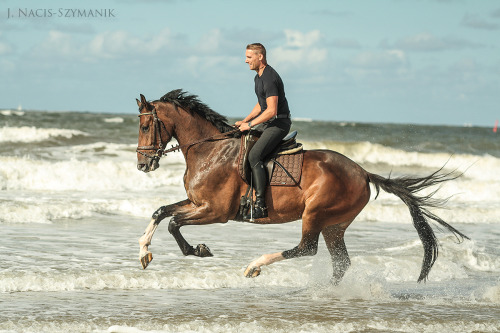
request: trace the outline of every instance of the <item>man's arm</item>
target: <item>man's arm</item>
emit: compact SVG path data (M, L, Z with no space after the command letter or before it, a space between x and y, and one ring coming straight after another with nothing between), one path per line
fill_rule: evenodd
M259 103L257 103L252 110L249 115L242 120L243 121L238 121L234 124L238 127L242 124L252 120L253 119L258 116L261 110Z
M267 108L268 109L264 110L260 116L256 116L259 114L260 106L257 102L257 104L252 111L249 116L246 117L240 124L240 130L245 131L250 129L250 126L248 125L248 121L251 121L251 125L252 127L259 124L263 123L269 120L277 115L278 96L271 96L266 98ZM255 115L254 112L258 106L259 108Z

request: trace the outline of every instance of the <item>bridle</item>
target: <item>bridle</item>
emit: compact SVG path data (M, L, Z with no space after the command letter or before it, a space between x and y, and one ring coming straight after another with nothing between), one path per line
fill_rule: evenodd
M163 122L158 118L157 114L156 107L152 107L154 108L149 112L140 113L138 116L139 117L150 115L154 116L153 117L153 127L154 135L152 143L154 145L146 146L137 146L136 152L150 159L159 161L161 156L166 153L163 147L163 142L161 134L160 124L167 133L170 138L172 138L171 133L167 129ZM155 151L154 155L148 154L142 151ZM156 142L159 142L158 147L156 147Z
M188 148L197 144L204 142L211 141L215 141L219 140L228 139L230 135L239 131L239 128L223 133L217 134L213 136L193 142L188 144L172 146L172 147L166 150L163 146L163 142L161 134L161 130L160 126L162 126L165 131L171 139L173 137L166 127L164 123L159 119L157 114L156 107L152 107L154 108L149 112L140 113L138 117L153 115L153 130L154 132L153 145L147 146L137 146L136 152L154 161L158 162L160 158L168 153L172 152L179 151L183 148L187 147ZM155 151L155 155L151 155L142 151L149 151ZM155 145L158 143L158 146Z

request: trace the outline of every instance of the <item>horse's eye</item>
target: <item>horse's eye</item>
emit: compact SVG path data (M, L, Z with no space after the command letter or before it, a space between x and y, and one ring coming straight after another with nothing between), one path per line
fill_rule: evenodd
M143 125L142 127L141 125L141 130L143 133L147 133L149 130L149 125Z

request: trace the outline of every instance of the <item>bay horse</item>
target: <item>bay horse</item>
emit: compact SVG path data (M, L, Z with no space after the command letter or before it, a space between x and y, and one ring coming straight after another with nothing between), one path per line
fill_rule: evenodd
M266 201L268 205L268 217L253 222L262 224L283 223L302 219L302 238L297 246L289 250L270 254L264 254L250 263L243 274L248 277L254 277L260 274L262 266L286 259L315 255L317 251L319 235L322 234L331 256L333 268L332 282L338 285L351 263L344 241L345 231L370 200L370 182L374 187L378 196L380 189L398 196L408 207L415 227L424 248L424 256L418 282L426 279L438 255L438 242L429 222L433 221L451 232L459 242L468 237L432 213L427 208L442 206L446 201L433 198L435 191L428 195L418 195L420 190L457 178L455 172L442 174L442 168L426 177L411 177L387 178L367 172L360 166L342 154L329 150L305 150L303 157L303 172L298 186L270 186L266 192ZM150 102L141 94L138 102L140 123L137 154L139 170L144 172L155 171L159 166L159 158L166 153L178 149L184 156L187 167L183 178L187 199L157 209L139 242L141 263L144 270L154 258L148 249L155 231L162 220L171 216L168 229L178 244L183 254L204 257L213 256L207 245L201 244L194 248L182 236L180 228L187 225L199 225L228 222L237 216L241 199L248 186L239 175L237 162L241 141L241 133L227 123L227 119L200 101L197 96L178 89L168 93L158 100ZM167 150L166 145L174 137L180 145Z

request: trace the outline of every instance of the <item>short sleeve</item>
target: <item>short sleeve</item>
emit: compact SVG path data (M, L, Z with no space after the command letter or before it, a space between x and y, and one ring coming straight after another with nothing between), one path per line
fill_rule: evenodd
M267 76L263 81L264 85L264 90L266 99L267 98L273 96L279 96L279 92L278 85L277 81L271 76Z

